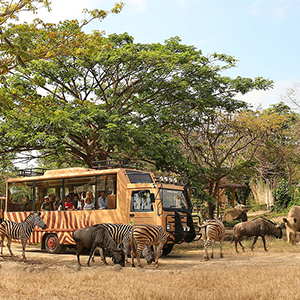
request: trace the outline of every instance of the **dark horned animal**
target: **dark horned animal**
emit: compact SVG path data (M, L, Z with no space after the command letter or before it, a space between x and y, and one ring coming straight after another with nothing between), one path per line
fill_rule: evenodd
M90 266L90 261L96 248L97 247L110 249L112 253L112 259L115 264L119 264L124 267L125 263L125 257L123 251L120 251L118 246L109 233L105 227L100 225L95 226L91 226L79 229L73 233L73 239L75 240L76 244L77 251L76 252L78 264L81 266L80 259L80 254L84 248L90 249L90 253L87 265Z
M233 234L231 242L235 241L235 246L236 252L238 252L237 247L238 242L244 252L244 247L241 243L243 237L250 237L254 236L254 240L251 249L253 251L254 246L259 236L262 238L264 246L265 251L267 251L265 237L267 235L271 235L277 238L282 238L282 230L280 226L276 224L271 221L261 217L249 221L240 223L235 225L233 230Z

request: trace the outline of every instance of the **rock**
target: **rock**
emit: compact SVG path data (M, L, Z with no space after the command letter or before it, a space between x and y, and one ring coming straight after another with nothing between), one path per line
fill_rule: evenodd
M122 270L122 266L119 264L115 264L113 267L114 271L118 271Z
M236 220L239 220L243 222L247 221L247 215L246 211L240 208L230 208L225 210L224 215L222 220L228 222Z
M246 205L242 204L239 204L237 205L233 208L238 208L243 210L247 212L248 210Z

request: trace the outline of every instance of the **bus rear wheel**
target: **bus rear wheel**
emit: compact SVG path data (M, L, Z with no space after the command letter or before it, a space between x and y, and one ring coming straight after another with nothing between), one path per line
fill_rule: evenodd
M48 234L45 241L45 247L47 252L53 254L64 253L67 247L67 246L59 244L59 240L56 234Z

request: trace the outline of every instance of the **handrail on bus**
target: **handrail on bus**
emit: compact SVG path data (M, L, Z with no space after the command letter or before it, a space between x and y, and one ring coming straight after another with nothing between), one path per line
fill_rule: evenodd
M135 161L131 161L112 159L108 159L110 160L105 160L93 161L92 164L93 164L92 168L98 170L116 168L124 168L128 167L129 168L133 168L137 170L142 169L140 168L141 162Z
M18 176L23 177L40 176L44 175L45 171L47 171L47 169L41 168L28 168L26 169L19 169L17 175Z

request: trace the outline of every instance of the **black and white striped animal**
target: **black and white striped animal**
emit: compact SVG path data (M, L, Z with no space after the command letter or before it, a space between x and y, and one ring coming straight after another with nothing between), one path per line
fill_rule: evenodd
M123 250L125 257L127 263L129 263L128 259L130 252L130 248L131 232L132 226L123 224L105 223L101 223L103 224L93 225L96 226L100 225L104 227L105 227L113 239L119 247L119 248ZM148 264L151 264L152 260L152 255L151 250L147 247L145 245L145 249L143 251L143 256L147 261ZM100 253L102 261L106 264L107 264L107 262L105 256L105 250L102 248L100 248ZM93 260L94 258L94 254L92 258Z
M125 255L126 261L127 263L128 261L128 257L130 249L129 248L130 245L128 241L128 236L130 236L132 226L128 225L121 224L105 223L101 223L103 224L98 224L106 228L112 238L120 248L122 248ZM100 248L100 253L102 261L106 264L107 264L105 256L105 252L104 249ZM124 241L124 236L127 236L126 241Z
M1 255L3 255L3 245L5 237L7 238L7 246L11 256L15 256L14 255L11 250L11 239L18 239L22 241L22 250L23 248L22 255L24 260L26 260L25 253L25 248L28 241L35 226L37 226L46 230L47 226L41 218L40 216L40 212L33 212L26 218L24 222L18 223L8 220L3 221L0 225L1 247Z
M204 236L203 234L204 242L204 259L208 261L209 257L207 253L207 249L210 244L212 245L212 249L211 258L214 258L214 250L215 240L220 241L220 257L223 258L222 246L225 236L225 227L221 220L208 220L201 226L199 227L204 228Z
M137 258L139 267L142 267L140 260L141 253L146 245L148 247L152 245L154 247L155 265L156 269L158 266L158 258L162 253L162 249L164 245L167 241L167 235L165 229L160 225L138 224L132 227L131 232L131 249L132 267L135 267L134 262L134 255Z

